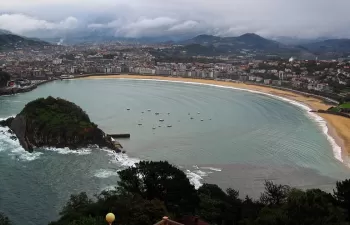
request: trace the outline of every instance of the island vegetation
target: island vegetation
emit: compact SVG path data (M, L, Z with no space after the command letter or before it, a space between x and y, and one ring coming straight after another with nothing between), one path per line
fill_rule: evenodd
M270 181L265 181L265 188L259 199L253 199L248 196L242 199L237 191L230 188L225 191L214 184L205 184L197 190L191 185L184 172L167 162L141 162L134 166L118 172L120 180L115 190L104 191L91 199L85 192L72 196L60 212L60 218L48 225L102 225L106 224L104 217L109 211L116 215L115 225L150 225L160 221L164 214L175 221L182 222L184 217L195 215L209 224L242 225L350 225L350 180L337 182L333 194L317 189L301 190L284 185L276 184ZM0 225L10 225L10 221L5 219Z
M68 147L72 149L77 149L90 146L88 145L97 145L100 147L106 147L114 150L118 150L112 139L101 130L99 129L97 125L90 121L89 117L80 107L73 103L59 98L48 97L46 98L41 98L28 103L20 113L14 118L7 119L6 121L0 122L0 125L7 125L13 132L16 135L24 149L31 151L36 147L56 147L60 148L64 147Z

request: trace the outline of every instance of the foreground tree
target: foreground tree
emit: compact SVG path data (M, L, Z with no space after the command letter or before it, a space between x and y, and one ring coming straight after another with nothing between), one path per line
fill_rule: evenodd
M283 204L287 198L288 195L291 189L289 186L285 185L279 185L275 184L271 181L265 181L265 190L261 195L260 200L263 204L271 206Z
M0 225L12 225L12 223L9 219L9 218L4 215L5 214L0 213Z
M289 193L286 205L282 208L284 208L288 217L288 224L309 225L336 225L347 224L342 209L336 206L335 201L331 194L325 192L318 189L312 189L305 191L295 189Z
M339 182L336 183L336 190L334 190L334 196L338 202L340 206L346 210L347 212L347 220L350 221L350 179L346 179L346 180Z
M169 212L173 213L177 216L183 215L189 213L194 213L199 201L196 191L193 185L191 185L188 179L183 171L173 166L167 162L150 162L142 161L135 166L122 171L118 172L120 179L118 183L118 190L122 193L128 195L139 195L145 199L151 200L158 199L164 203Z
M226 193L220 188L216 185L212 184L205 184L197 190L200 198L200 203L198 212L199 212L200 217L211 223L216 224L237 224L241 217L241 200L238 198L240 193L232 189L228 189Z
M97 201L92 200L84 193L76 195L72 195L70 199L60 214L61 214L61 218L56 222L52 222L51 225L94 225L105 224L104 218L107 213L111 212L116 215L116 219L115 223L121 225L121 224L130 225L146 225L153 224L160 220L165 215L169 215L163 203L157 199L149 200L144 199L140 196L136 195L121 195L116 192L106 192L106 191L97 196Z
M8 81L10 81L10 74L6 73L8 72L0 71L0 88L6 86Z

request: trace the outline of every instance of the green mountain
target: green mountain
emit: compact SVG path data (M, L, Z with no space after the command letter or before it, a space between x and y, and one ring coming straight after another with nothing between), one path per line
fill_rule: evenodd
M32 39L13 34L9 32L2 30L0 30L0 50L8 50L17 48L36 47L41 47L46 45L50 45L50 44L41 40L37 39Z

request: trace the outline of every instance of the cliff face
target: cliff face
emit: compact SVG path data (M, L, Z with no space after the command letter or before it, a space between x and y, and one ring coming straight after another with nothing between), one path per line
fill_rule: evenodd
M38 99L27 104L23 110L14 118L0 122L0 125L9 127L16 135L24 149L31 152L36 147L58 147L56 148L68 147L71 149L77 149L87 147L91 145L97 145L100 147L105 147L116 151L120 151L115 145L111 138L98 128L97 125L91 122L87 114L79 107L75 104L62 99L56 99L52 97L49 97L45 99Z

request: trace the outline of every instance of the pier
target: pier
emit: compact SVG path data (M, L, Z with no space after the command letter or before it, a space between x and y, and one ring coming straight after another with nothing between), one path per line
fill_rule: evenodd
M108 134L108 136L114 138L118 139L123 138L130 138L130 134L128 133L123 133L121 134Z

